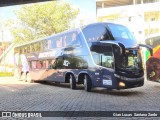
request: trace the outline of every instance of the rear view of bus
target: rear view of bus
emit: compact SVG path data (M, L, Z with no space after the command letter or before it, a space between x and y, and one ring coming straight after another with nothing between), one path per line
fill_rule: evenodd
M146 37L145 41L147 45L149 45L153 47L153 56L150 56L150 54L148 50L146 53L146 62L147 60L146 64L147 74L147 79L151 81L158 82L160 82L160 34L153 34L155 35L151 35L147 37Z

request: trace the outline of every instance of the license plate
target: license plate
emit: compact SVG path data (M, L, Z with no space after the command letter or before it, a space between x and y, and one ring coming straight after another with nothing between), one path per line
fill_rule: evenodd
M112 80L103 80L103 85L112 85Z

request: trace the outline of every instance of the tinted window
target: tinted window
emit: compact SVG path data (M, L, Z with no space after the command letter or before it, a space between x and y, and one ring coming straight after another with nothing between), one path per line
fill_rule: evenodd
M55 61L55 67L56 69L60 69L64 68L63 63L64 62L63 58L57 58Z
M100 65L101 65L100 58L100 54L99 54L92 52L92 56L95 63L95 64Z
M101 54L101 58L102 66L109 68L114 68L114 58L112 52L108 52Z
M37 69L41 69L42 67L42 61L37 61L36 63L36 67Z
M127 30L129 29L124 26L115 24L108 24L108 26L114 38L118 38L129 39L134 39L133 35L132 34L129 30Z
M55 68L55 59L51 59L53 60L48 60L48 67L46 68L53 69Z
M47 64L46 60L42 60L38 61L33 61L29 62L31 68L34 69L45 69L46 68L46 64Z
M56 37L52 37L51 39L50 37L52 49L56 48Z
M67 33L63 35L63 40L64 46L77 46L78 47L82 45L81 42L79 35L77 31L73 32Z
M56 45L59 49L59 47L63 47L63 46L62 42L63 38L62 36L58 36L60 37L55 37L57 38L56 41Z
M93 61L94 59L95 64L100 65L104 67L110 68L114 68L114 58L112 50L112 46L107 45L103 46L105 45L92 45L91 49L92 53Z
M83 29L83 33L87 41L90 42L98 41L103 40L109 40L110 38L109 37L107 28L103 25L100 24L98 25L87 26L87 27Z
M74 56L68 57L69 56L65 57L65 60L63 60L69 63L68 65L64 65L63 63L63 65L65 69L86 69L88 67L87 63L82 56Z
M100 44L102 45L92 45L91 47L91 51L97 53L101 53L112 52L112 46L110 45L104 45Z
M32 69L36 69L36 61L32 61L31 63L31 67Z

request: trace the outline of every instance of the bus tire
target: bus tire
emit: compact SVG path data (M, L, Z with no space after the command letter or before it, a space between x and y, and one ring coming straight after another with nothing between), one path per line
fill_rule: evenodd
M70 74L69 78L70 88L72 89L76 89L76 80L73 74Z
M85 91L90 92L92 87L92 83L90 77L88 75L84 75L84 87Z
M31 83L35 82L31 79L30 73L27 73L26 77L26 81L30 83Z

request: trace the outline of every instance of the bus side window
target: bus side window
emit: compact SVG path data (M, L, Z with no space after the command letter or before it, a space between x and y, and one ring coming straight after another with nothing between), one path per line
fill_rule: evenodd
M28 63L29 64L29 68L32 68L31 64L32 65L31 61L30 60Z
M48 68L49 66L49 60L45 60L44 62L45 64L45 68Z
M51 59L53 60L49 60L48 69L54 69L55 67L55 59Z
M57 69L63 69L64 67L63 62L64 62L63 58L60 57L60 58L55 59L55 61L54 68Z
M85 37L87 41L87 42L91 42L103 40L110 40L109 34L108 33L108 29L103 25L91 25L93 26L88 26L88 27L83 29L83 32Z
M96 53L92 52L93 59L95 63L95 64L100 65L101 65L100 59L100 55Z
M36 61L31 61L31 67L32 69L36 69Z
M105 52L107 53L103 53L101 58L102 66L109 68L114 68L114 63L113 54L110 52Z
M32 61L32 68L35 69L35 68L38 69L45 69L46 67L46 61L45 60L43 61ZM35 65L36 63L36 67Z
M36 63L36 67L37 69L41 69L42 65L41 65L40 61L37 61Z
M66 46L71 46L78 47L82 45L81 42L80 38L77 32L77 31L73 32L67 34L66 42Z
M68 33L64 35L66 36L65 40L65 46L69 46L71 42L72 38L71 37L71 33Z
M62 47L62 37L58 37L58 39L56 41L56 46L58 47Z
M48 49L52 49L52 45L51 40L47 40L47 45Z
M63 37L63 46L66 47L67 45L67 36L65 34Z
M56 48L56 37L52 37L54 38L51 38L51 45L52 49Z
M71 42L72 45L77 47L81 46L81 41L79 35L77 33L73 33L72 36L72 44Z

